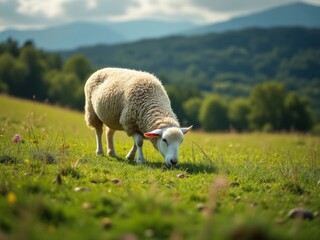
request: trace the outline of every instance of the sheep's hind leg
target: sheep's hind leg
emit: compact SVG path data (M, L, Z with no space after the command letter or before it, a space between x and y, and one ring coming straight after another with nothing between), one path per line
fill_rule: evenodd
M100 127L95 127L96 137L96 142L97 146L96 153L98 155L103 155L104 153L102 143L102 133L103 131L102 126L98 126Z
M135 147L134 146L129 153L129 154L133 154L133 150L135 154L135 150L134 149L136 148L138 151L138 155L136 161L139 165L140 164L146 163L146 161L143 155L142 147L143 145L143 137L139 134L137 133L133 135L134 143L135 143ZM133 156L134 158L134 155Z
M109 128L107 128L106 131L107 147L107 154L112 157L117 158L116 151L115 153L113 138L114 134L116 131Z
M126 154L126 159L130 160L130 161L134 160L137 149L137 147L135 143L134 143L133 147L131 149L127 155Z

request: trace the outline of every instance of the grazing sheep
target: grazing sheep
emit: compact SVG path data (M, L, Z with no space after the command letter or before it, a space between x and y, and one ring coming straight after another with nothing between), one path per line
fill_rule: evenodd
M178 163L178 153L179 147L183 139L183 134L187 133L193 127L185 128L180 128L178 121L171 108L170 101L164 88L161 83L155 76L145 72L118 68L105 68L93 73L87 81L85 87L86 104L85 105L85 119L88 126L95 128L97 147L96 154L100 155L104 153L101 140L103 123L107 126L106 131L108 156L117 157L114 148L113 137L116 130L124 130L128 136L132 136L134 140L134 145L126 157L130 160L134 160L136 151L138 150L137 163L146 163L142 152L143 140L143 136L150 139L154 146L162 155L165 158L166 164L170 166Z

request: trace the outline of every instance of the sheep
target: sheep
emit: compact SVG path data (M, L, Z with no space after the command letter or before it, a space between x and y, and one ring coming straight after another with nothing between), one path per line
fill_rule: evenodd
M168 96L160 80L150 73L140 71L121 68L105 68L97 71L90 76L85 85L85 120L88 127L95 129L97 146L96 155L104 155L101 138L103 130L103 124L106 124L107 154L112 157L117 157L114 147L113 136L116 131L125 131L129 137L133 137L134 145L126 156L127 160L134 160L137 150L138 154L136 161L139 164L146 163L142 149L144 138L148 138L152 143L156 150L158 150L164 158L167 166L177 165L178 161L178 153L179 147L183 140L185 134L191 130L192 126L185 128L180 128L178 120L171 108L171 104Z

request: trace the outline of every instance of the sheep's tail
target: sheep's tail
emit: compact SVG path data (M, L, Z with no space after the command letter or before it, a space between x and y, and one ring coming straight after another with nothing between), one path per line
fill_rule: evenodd
M96 114L91 101L89 94L85 91L86 98L85 105L85 121L88 127L91 128L101 128L103 124L101 120L100 120Z

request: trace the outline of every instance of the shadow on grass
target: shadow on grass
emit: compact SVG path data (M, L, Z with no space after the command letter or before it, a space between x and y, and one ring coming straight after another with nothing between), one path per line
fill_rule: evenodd
M213 173L217 172L217 168L211 165L199 163L195 164L196 163L186 163L184 162L179 164L175 166L167 167L164 163L160 162L149 162L145 165L153 169L163 169L164 171L168 170L168 171L172 170L176 170L185 172L189 174L209 173Z
M215 173L218 171L216 165L211 161L204 162L200 163L196 163L186 162L179 163L175 166L167 167L164 162L149 162L147 159L147 163L143 165L145 166L152 169L161 169L164 171L176 170L185 172L189 174L210 173ZM113 161L115 161L130 164L128 165L136 166L138 165L135 160L128 160L125 158L121 157L113 158L106 156L101 156L104 158Z
M190 163L182 162L175 166L167 167L164 162L147 162L147 163L143 165L152 169L161 169L164 171L176 170L185 172L189 174L209 173L215 173L217 172L217 168L212 164L196 163ZM129 161L125 159L121 158L117 158L116 161L126 162L131 165L136 165L138 164L134 161Z
M0 158L0 164L16 164L18 161L18 159L14 157L7 155L1 155Z
M217 168L213 164L195 163L186 163L184 162L179 164L173 169L182 170L188 173L189 174L209 173L215 173L217 172Z

